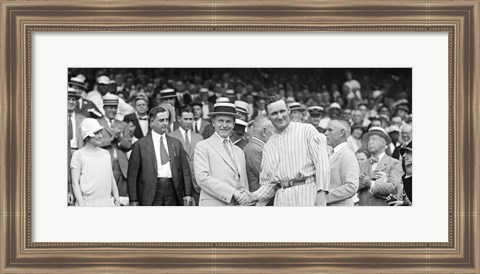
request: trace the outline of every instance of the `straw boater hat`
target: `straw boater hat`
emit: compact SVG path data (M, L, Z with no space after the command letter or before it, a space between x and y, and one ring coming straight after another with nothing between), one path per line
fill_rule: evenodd
M173 98L177 98L177 94L175 90L170 88L166 89L160 91L160 95L161 99Z
M375 135L379 136L385 139L387 143L388 146L392 141L390 137L385 130L381 127L371 127L368 132L363 135L363 140L366 141L367 141L370 136Z
M118 106L119 102L119 100L117 96L112 94L105 94L107 95L103 96L103 106Z
M241 130L245 130L248 125L248 123L240 119L236 119L235 122L235 124L234 129Z
M305 107L303 106L298 102L292 102L288 104L288 107L291 109L289 110L294 110L305 111Z
M213 112L208 113L207 116L211 118L215 116L216 115L227 115L232 116L235 118L240 118L242 117L238 114L237 114L235 105L231 103L216 103L214 106Z
M337 103L335 102L331 104L329 108L331 109L334 108L341 109L341 106Z
M104 128L98 123L99 122L95 119L91 118L84 118L80 125L80 131L82 138L82 140L85 140L86 137L94 137L96 132Z
M308 108L307 109L310 114L310 116L314 117L318 117L321 116L324 111L323 107L317 106L312 106Z
M236 102L234 103L237 110L238 111L244 114L248 114L248 103L247 103L243 101L237 100L238 101L234 101Z
M80 87L80 88L85 89L85 80L83 78L77 77L71 77L69 83L68 81L68 85Z
M227 97L220 97L216 99L216 103L229 103L230 101L231 100Z
M77 100L81 97L74 88L69 87L67 88L68 94L67 96L70 97L75 97Z

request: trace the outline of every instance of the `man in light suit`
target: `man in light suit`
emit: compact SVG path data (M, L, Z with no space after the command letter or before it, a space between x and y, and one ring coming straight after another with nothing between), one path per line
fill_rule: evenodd
M325 131L325 135L327 140L327 144L333 147L334 154L329 158L330 168L330 188L329 192L326 196L327 206L354 206L354 202L352 198L357 192L359 184L359 166L354 152L349 147L347 143L347 139L351 131L349 123L343 120L338 120L334 119L329 121Z
M215 133L209 138L198 143L195 149L194 160L194 169L196 181L201 188L199 206L231 206L240 204L245 205L250 201L247 193L248 187L245 158L243 151L232 143L230 139L235 123L235 118L238 118L234 104L230 103L216 103L213 111L209 115L212 119L212 124L215 129Z
M195 205L198 205L200 192L200 188L196 182L194 174L193 163L194 155L194 151L197 143L203 140L202 136L198 134L193 132L192 128L193 116L192 109L185 107L180 109L181 116L179 116L177 120L179 121L180 127L171 133L167 134L177 139L181 142L186 154L188 160L191 176L192 174L193 194L193 198L195 202Z
M126 123L115 118L117 114L117 110L119 102L118 96L110 94L108 94L103 97L103 106L105 114L103 117L98 119L99 124L103 127L102 141L100 146L110 152L114 177L116 181L120 197L128 197L126 180L128 165L128 159L126 154L132 147L132 137L130 132Z
M193 204L192 191L192 183L190 171L186 154L180 141L167 135L168 130L171 118L169 111L162 107L155 107L150 110L149 115L151 131L143 138L137 141L134 145L130 156L128 174L127 179L128 183L129 197L131 206L189 206Z
M402 165L400 161L389 156L385 152L387 146L392 141L384 128L378 127L373 127L363 136L364 142L367 142L368 150L372 155L369 161L364 162L360 167L359 190L358 194L360 206L389 206L386 202L387 197L391 194L396 195L401 195L402 185L402 177L404 173L402 169Z

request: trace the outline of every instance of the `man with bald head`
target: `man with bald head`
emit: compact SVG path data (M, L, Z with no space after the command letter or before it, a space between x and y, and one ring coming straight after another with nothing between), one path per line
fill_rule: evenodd
M270 138L274 133L275 129L271 122L266 117L262 115L257 117L254 121L252 127L251 139L245 147L244 152L246 160L246 168L249 187L250 192L256 191L260 187L259 183L259 179L261 168L262 156L263 148L265 144Z
M354 152L349 147L347 144L347 139L351 131L349 123L343 120L330 120L326 128L325 137L326 135L327 144L333 147L334 152L329 161L330 163L330 187L329 192L326 196L327 206L354 206L354 200L351 198L357 193L359 182L359 166Z

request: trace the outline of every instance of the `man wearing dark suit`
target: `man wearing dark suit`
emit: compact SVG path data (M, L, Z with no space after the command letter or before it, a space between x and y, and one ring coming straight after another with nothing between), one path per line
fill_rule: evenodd
M180 110L181 116L176 119L180 122L180 127L174 131L168 134L168 135L177 139L181 142L186 154L189 164L190 172L192 177L193 191L193 198L195 202L195 205L198 205L200 192L200 188L196 182L194 174L193 165L193 161L195 146L199 141L204 140L202 136L192 131L193 114L190 108L187 107Z
M412 148L412 126L408 124L406 124L401 128L401 132L402 144L396 147L392 154L392 157L401 161L402 161L402 155L400 152L401 149L406 148Z
M386 147L391 141L390 137L382 127L372 127L368 132L364 134L363 138L367 145L368 150L372 155L369 161L364 162L360 168L359 189L358 193L360 206L389 206L386 202L387 197L391 194L396 195L401 195L402 185L402 177L404 173L402 169L402 165L400 161L389 156L385 152Z
M250 140L246 146L245 145L244 151L246 162L246 169L248 181L249 189L250 193L256 191L260 186L259 179L261 168L262 156L263 148L265 144L275 132L275 129L270 121L264 116L260 116L254 119L252 130L252 136Z
M359 183L359 166L355 154L350 148L347 143L347 139L351 131L349 123L345 121L333 119L328 122L325 133L327 144L333 147L334 154L329 158L330 168L330 187L329 192L326 196L327 206L354 206L354 202L352 198L357 192Z
M75 112L79 113L88 118L95 118L93 119L99 118L103 116L101 112L93 102L82 97L82 95L85 91L85 79L77 77L72 77L68 83L69 87L73 88L79 96L76 107Z
M195 133L202 135L204 131L206 126L210 124L207 120L203 119L202 103L197 101L198 102L193 102L189 105L192 107L194 121L192 127Z
M128 166L128 159L126 154L132 147L132 137L128 128L128 124L122 121L115 119L119 102L117 95L108 94L103 97L103 105L105 113L104 117L98 119L99 124L103 127L102 141L100 146L110 152L114 177L115 178L120 196L124 197L128 196L126 179Z
M146 97L137 97L134 102L135 109L135 113L128 114L124 117L124 121L127 123L131 121L135 126L134 136L138 139L140 139L146 136L150 130L148 118L148 103Z
M167 135L171 117L169 111L162 107L156 107L150 110L149 115L151 131L147 136L137 141L134 145L130 157L127 181L131 206L176 206L183 205L188 206L193 204L192 191L193 191L191 175L186 154L180 141Z
M68 91L67 100L67 116L68 148L68 167L70 166L70 163L73 152L77 150L83 146L83 142L80 131L80 124L86 117L76 111L76 106L80 97L79 93L73 88L70 87L66 90ZM70 206L74 204L74 198L73 191L71 183L70 168L68 168L68 186L67 202Z

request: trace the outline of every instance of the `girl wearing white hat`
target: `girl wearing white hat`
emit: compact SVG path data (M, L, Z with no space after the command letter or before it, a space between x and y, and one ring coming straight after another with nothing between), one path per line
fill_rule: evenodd
M111 157L109 152L99 147L102 139L102 132L103 128L96 119L87 118L82 121L80 127L80 131L85 144L82 148L73 153L70 165L72 178L72 186L76 201L77 206L120 206L118 189L112 171Z

